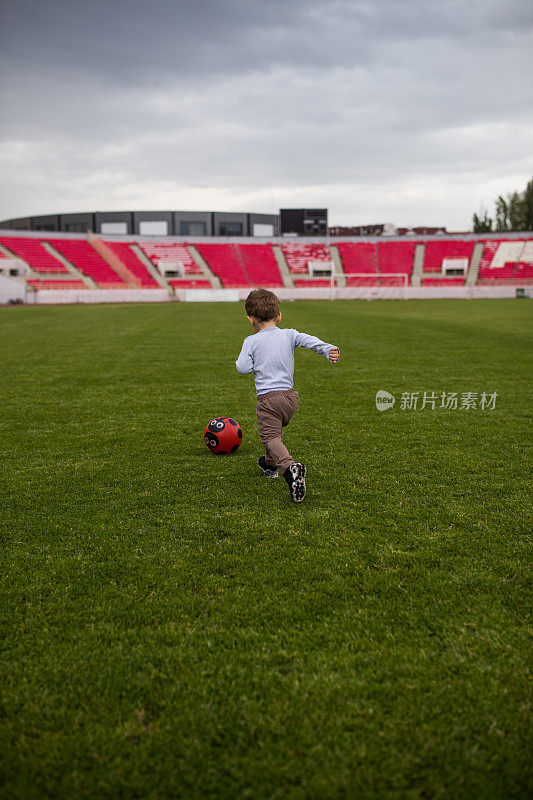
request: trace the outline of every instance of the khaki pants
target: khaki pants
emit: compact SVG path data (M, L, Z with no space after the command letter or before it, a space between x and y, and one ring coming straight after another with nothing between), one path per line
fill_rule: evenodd
M298 393L293 389L278 391L272 391L259 396L257 402L256 411L260 437L266 452L266 460L268 464L274 465L283 472L294 460L290 455L282 440L282 428L288 424L298 407Z

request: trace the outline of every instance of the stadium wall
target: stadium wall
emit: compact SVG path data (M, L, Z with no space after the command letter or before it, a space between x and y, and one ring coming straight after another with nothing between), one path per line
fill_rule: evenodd
M533 232L495 232L479 234L467 232L463 233L430 234L417 236L394 236L326 237L285 237L277 235L261 237L245 236L209 236L208 239L191 235L172 236L129 234L101 234L106 241L114 241L128 243L138 242L139 238L150 242L173 243L195 243L195 241L212 244L252 244L263 243L275 245L296 243L318 245L316 244L334 245L339 242L359 244L366 243L414 242L447 241L474 241L507 240L531 238ZM36 231L0 228L0 236L23 237L35 238L36 236L48 239L64 239L87 240L87 234L78 232ZM263 221L266 216L253 215L255 221Z
M12 303L22 303L26 302L26 288L23 282L11 279L0 275L0 305L6 305Z
M70 290L53 290L48 290L27 292L25 303L29 305L87 304L110 303L133 303L156 302L167 302L173 299L168 289L155 289L95 290L87 289L82 291Z
M173 294L166 289L90 290L79 291L71 290L56 290L32 291L25 294L23 289L17 294L27 305L84 304L111 303L177 302L235 302L244 301L250 291L249 287L244 289L193 290L178 290ZM399 289L394 287L358 287L329 289L312 287L308 288L290 289L275 287L274 291L282 301L311 300L346 300L363 299L367 300L382 299L398 300L403 299L447 299L513 298L517 296L517 286L477 286L471 287L408 287L400 293ZM0 290L0 302L8 303L10 299L2 300L2 294ZM525 287L527 294L531 290ZM16 295L11 292L10 297Z

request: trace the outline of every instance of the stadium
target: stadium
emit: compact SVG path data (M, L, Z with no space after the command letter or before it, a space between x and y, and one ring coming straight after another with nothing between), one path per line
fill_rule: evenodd
M529 233L478 235L382 236L368 237L306 236L304 230L286 232L277 215L171 211L165 212L116 212L37 217L6 221L0 229L0 289L3 302L47 303L242 300L250 288L265 287L279 290L283 299L442 298L510 297L528 293L533 281L533 241ZM195 238L167 234L177 229L189 232L200 230L204 235ZM72 229L92 225L99 232L72 233ZM310 219L316 210L302 211ZM29 224L36 230L20 230ZM327 221L327 210L320 211ZM266 229L270 236L261 235Z
M196 2L6 2L3 16L0 235L1 624L0 669L0 799L13 800L525 800L531 796L531 531L531 379L533 372L533 193L529 83L531 9L523 0L431 3L207 0ZM267 430L279 392L290 409L276 414L278 458Z

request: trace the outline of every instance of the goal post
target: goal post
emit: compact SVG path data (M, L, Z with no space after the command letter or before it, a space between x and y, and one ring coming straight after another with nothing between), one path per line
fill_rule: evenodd
M364 299L407 299L407 290L409 283L409 273L388 273L336 272L332 270L330 278L330 299L341 299L345 296L352 296ZM354 290L349 292L335 285L335 280L338 276L346 280L346 290Z

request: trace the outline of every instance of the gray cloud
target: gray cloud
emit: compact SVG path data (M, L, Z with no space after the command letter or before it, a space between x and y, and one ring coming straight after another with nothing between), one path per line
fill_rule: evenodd
M2 125L2 171L6 193L0 216L81 209L135 207L211 207L215 201L231 209L254 203L256 210L275 211L280 205L328 202L332 223L354 223L388 219L398 222L431 222L465 228L479 203L508 188L520 188L532 171L533 116L530 99L532 11L530 3L470 0L359 2L355 0L262 2L235 0L185 2L94 2L87 8L56 0L39 2L4 2L0 66L5 77L1 91L2 108L9 110Z

